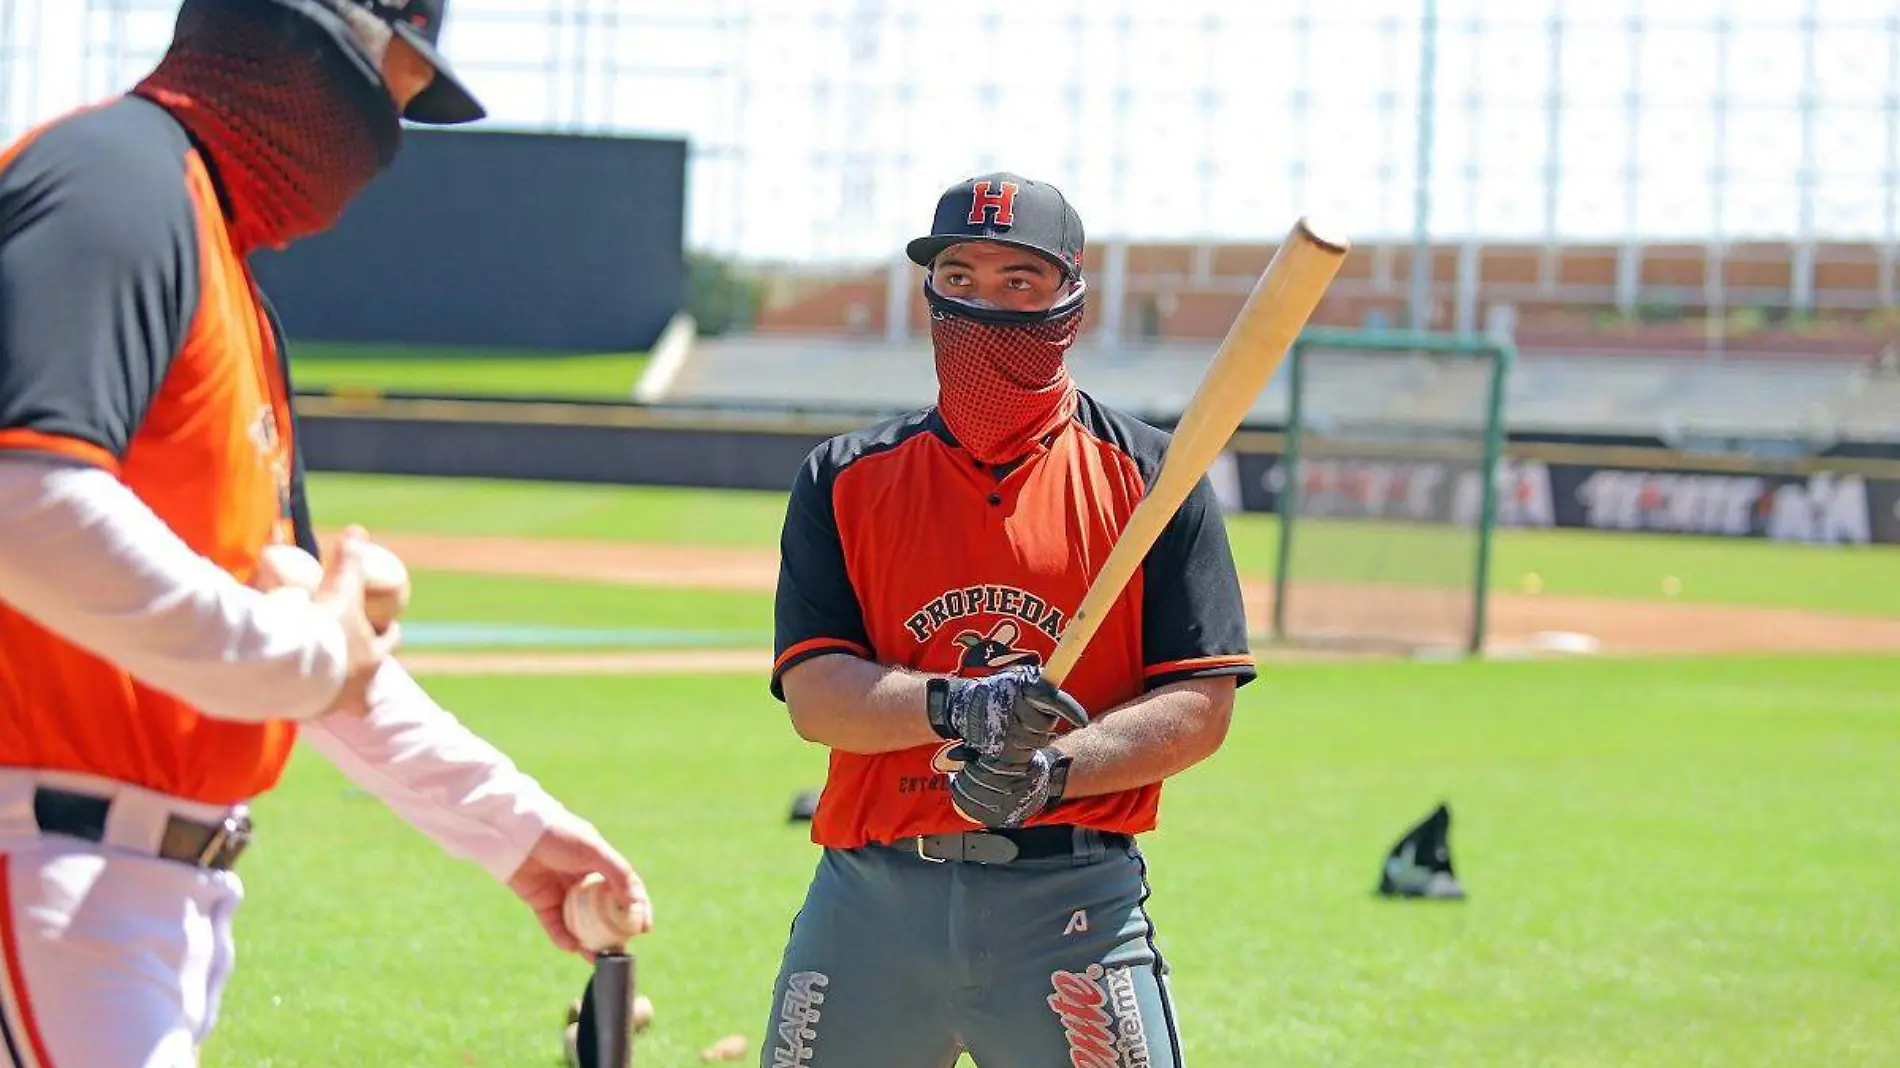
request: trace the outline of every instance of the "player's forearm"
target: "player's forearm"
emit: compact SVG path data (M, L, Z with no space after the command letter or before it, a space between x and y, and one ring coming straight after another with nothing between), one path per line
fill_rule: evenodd
M563 806L498 750L437 704L398 663L386 662L371 685L368 715L333 714L308 722L300 737L357 785L385 803L397 815L455 857L476 863L500 881L516 870L547 828L565 813Z
M252 721L313 715L328 707L343 686L347 654L342 626L300 598L268 597L246 586L188 546L122 483L105 471L23 456L0 457L0 597L52 632L125 669L144 684L175 695L214 718Z
M1074 798L1137 788L1175 775L1212 755L1224 741L1232 713L1234 681L1225 677L1184 681L1163 687L1105 713L1087 726L1058 737L1053 747L1073 757L1064 796Z
M782 681L788 710L795 729L802 738L845 752L871 754L899 751L944 742L929 724L925 686L930 676L837 653L806 661L788 670Z

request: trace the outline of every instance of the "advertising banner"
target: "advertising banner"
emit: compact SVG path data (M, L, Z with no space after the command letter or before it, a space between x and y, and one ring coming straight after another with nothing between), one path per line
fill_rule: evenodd
M1874 542L1880 544L1900 544L1900 479L1875 479L1868 482L1868 507Z
M1478 464L1400 458L1311 458L1303 462L1302 515L1332 518L1365 518L1475 525L1483 509ZM1503 460L1498 471L1497 523L1501 526L1556 526L1549 473L1542 462ZM1249 511L1278 511L1286 475L1280 456L1263 453L1239 453L1235 463L1243 506Z
M1809 475L1773 474L1740 474L1595 468L1568 465L1552 469L1553 490L1558 503L1559 526L1758 538L1818 544L1870 544L1873 540L1871 498L1867 481L1860 476L1822 472Z
M1900 543L1900 480L1824 471L1809 474L1713 472L1666 468L1633 468L1506 458L1497 470L1496 523L1501 528L1568 528L1756 538L1815 544ZM1471 525L1479 519L1482 503L1477 465L1436 460L1357 456L1302 461L1301 515ZM1241 508L1251 511L1279 511L1286 475L1279 455L1241 452L1233 458Z

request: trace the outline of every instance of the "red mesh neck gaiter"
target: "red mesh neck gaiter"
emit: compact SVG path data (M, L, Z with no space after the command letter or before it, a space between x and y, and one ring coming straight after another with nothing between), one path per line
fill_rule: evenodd
M1028 454L1040 440L1074 416L1077 390L1064 362L1068 350L1076 340L1083 316L1080 309L1055 321L1021 324L992 324L952 315L933 315L932 336L939 387L939 410L951 434L977 459L987 464L1007 463Z
M370 94L387 95L349 68L342 56L330 57L315 49L288 47L282 31L241 19L222 25L216 33L176 42L156 69L133 90L172 113L207 150L226 198L230 232L240 256L265 247L277 249L333 226L349 201L392 159L401 128L391 101L383 115L376 114ZM362 78L364 86L348 84L347 78Z

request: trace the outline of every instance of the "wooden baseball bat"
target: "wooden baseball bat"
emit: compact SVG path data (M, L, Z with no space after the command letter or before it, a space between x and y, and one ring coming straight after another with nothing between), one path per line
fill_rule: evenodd
M633 956L625 951L602 952L595 956L592 997L595 1024L593 1068L629 1068L632 1058L632 1022L631 1007L635 991L635 964Z
M1175 429L1154 482L1146 490L1042 669L1043 678L1060 688L1163 529L1224 448L1261 391L1273 377L1337 273L1350 247L1345 239L1317 233L1308 219L1300 218L1284 240L1236 318ZM946 743L933 758L933 768L947 773L960 765L948 756L957 743ZM971 824L981 824L952 799L952 809Z
M1163 529L1224 448L1254 402L1277 371L1340 268L1350 246L1344 238L1317 233L1307 218L1298 220L1246 300L1177 425L1154 483L1146 490L1041 672L1049 682L1060 687Z

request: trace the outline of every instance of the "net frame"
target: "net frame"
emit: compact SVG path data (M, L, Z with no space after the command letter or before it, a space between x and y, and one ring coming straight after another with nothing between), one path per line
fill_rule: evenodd
M1446 648L1382 634L1297 634L1289 631L1287 616L1294 546L1298 534L1307 417L1306 370L1309 353L1347 351L1383 357L1453 356L1488 361L1491 368L1484 394L1478 476L1480 499L1476 528L1468 633L1446 652L1465 657L1482 656L1489 621L1490 563L1497 511L1497 474L1503 454L1506 382L1518 355L1514 344L1506 339L1475 335L1409 330L1354 330L1315 328L1304 331L1288 349L1288 405L1281 466L1284 477L1274 511L1279 520L1270 636L1275 645L1420 656ZM1446 449L1413 444L1413 455L1428 457L1436 450L1442 459Z

